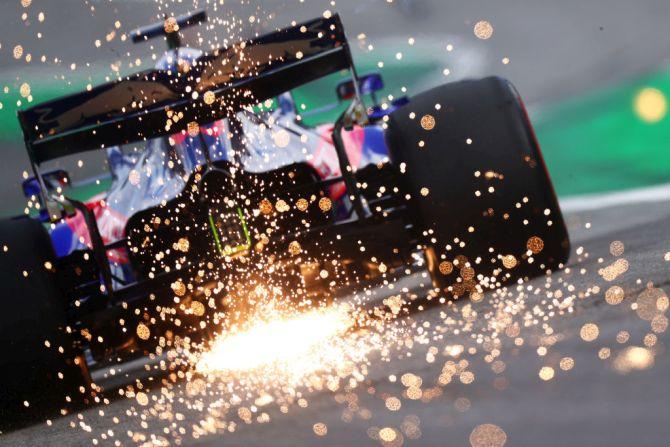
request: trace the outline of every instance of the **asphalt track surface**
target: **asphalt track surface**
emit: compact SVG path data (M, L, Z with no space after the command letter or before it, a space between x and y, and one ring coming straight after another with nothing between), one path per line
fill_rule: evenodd
M531 344L504 352L507 385L503 391L493 387L491 368L482 362L471 365L477 379L468 385L453 382L444 387L444 394L427 403L404 399L401 412L384 411L384 400L360 391L358 406L372 410L370 420L354 417L351 422L342 422L343 405L335 401L333 392L322 392L310 395L308 409L295 407L285 414L270 410L271 421L265 424L239 425L236 432L210 436L196 440L185 436L182 446L234 446L381 445L366 434L368 427L399 426L407 415L419 416L422 435L419 439L405 439L403 445L448 446L467 446L470 433L478 424L491 423L500 426L507 434L507 446L666 446L670 435L667 419L670 397L667 379L670 373L670 356L665 350L670 338L668 332L659 332L654 367L624 374L613 367L612 359L600 360L597 353L601 347L612 347L612 356L626 346L641 346L643 337L650 332L649 322L640 319L630 307L649 282L667 291L670 286L670 263L663 258L670 249L670 202L657 202L570 213L566 216L573 242L573 253L568 266L572 273L556 272L553 277L568 278L578 291L596 285L601 287L601 293L577 301L573 313L555 319L551 325L562 340L551 350L550 358L569 356L574 359L574 368L567 372L555 367L556 377L546 383L538 377L539 369L551 361L536 354L537 345ZM106 416L100 417L94 408L84 413L84 419L92 428L91 434L69 426L76 416L56 419L51 427L42 424L0 436L1 446L33 446L37 445L90 446L92 438L111 428L123 445L131 445L125 431L138 428L139 419L125 414L134 401L118 400L103 408ZM388 375L412 372L426 379L438 376L443 362L428 363L418 348L412 358L394 359L389 363L372 363L366 384L382 390L389 385ZM623 241L630 269L610 284L596 272L614 259L609 251L611 241ZM603 297L605 288L614 284L621 285L627 296L617 307L607 304ZM601 333L595 342L587 343L580 338L579 330L586 321L598 324ZM416 320L438 322L441 308L434 308L413 316ZM315 422L326 422L329 431L325 437L317 437L311 428ZM400 283L422 291L420 275L401 279ZM614 339L621 330L629 331L630 341L620 346ZM466 343L467 339L451 336L444 344ZM474 307L481 313L487 310L487 297ZM530 284L542 286L546 279L539 278ZM388 290L381 288L376 290L382 297ZM114 415L120 418L119 425L112 422ZM97 445L113 445L109 440Z

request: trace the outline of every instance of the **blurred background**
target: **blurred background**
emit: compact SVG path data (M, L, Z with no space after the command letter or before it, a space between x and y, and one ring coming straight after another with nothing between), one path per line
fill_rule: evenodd
M151 68L165 47L160 40L134 45L125 36L133 28L160 20L165 13L177 15L198 8L207 8L212 19L208 25L186 30L184 42L191 46L206 49L262 32L319 16L327 10L341 14L360 72L380 71L386 82L385 95L415 94L434 85L467 77L499 75L514 81L526 103L559 197L566 203L597 194L629 190L648 195L668 194L664 184L670 183L670 121L667 115L667 97L670 93L670 42L666 37L670 3L666 0L595 0L585 1L523 0L262 0L161 0L2 0L2 26L0 30L0 148L3 162L0 167L0 212L5 215L21 213L25 206L20 184L29 166L16 116L16 110L142 69ZM309 108L334 100L334 79L327 85L311 85L303 89L297 98ZM82 178L104 171L104 156L93 153L78 157L73 179ZM474 34L475 23L485 20L493 27L491 37Z

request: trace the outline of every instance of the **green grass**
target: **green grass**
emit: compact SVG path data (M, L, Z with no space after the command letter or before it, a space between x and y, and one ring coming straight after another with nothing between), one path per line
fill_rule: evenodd
M636 114L633 105L635 97L643 88L652 87L662 92L666 97L670 97L670 71L660 71L633 81L607 88L549 107L537 114L534 120L536 132L548 167L559 196L564 196L626 189L670 182L670 118L666 116L658 122L650 123L643 120Z

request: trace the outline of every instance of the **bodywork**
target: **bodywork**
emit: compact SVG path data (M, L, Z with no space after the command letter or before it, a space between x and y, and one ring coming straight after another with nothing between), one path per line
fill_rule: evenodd
M205 54L183 48L168 52L156 68L19 112L30 159L38 181L58 258L59 282L73 323L90 363L101 362L123 350L137 353L139 340L132 333L109 333L110 322L150 318L139 310L171 301L175 282L185 278L202 285L188 295L191 301L226 287L223 278L236 272L231 259L240 253L252 263L257 251L276 253L280 259L294 243L301 247L301 262L309 264L311 254L331 252L344 261L359 259L362 246L377 254L375 261L396 265L407 261L415 236L398 191L385 190L396 173L388 158L382 124L385 112L379 108L364 110L358 88L358 78L338 15L301 24ZM40 166L47 161L89 150L106 150L113 181L109 191L84 203L48 190L41 175ZM335 123L311 128L303 125L287 91L342 69L349 72L356 92L349 107ZM308 213L281 212L279 202L295 203L302 198L310 204ZM264 200L276 206L272 221L257 209ZM108 333L104 347L94 345L86 334ZM325 209L320 202L326 197L332 205ZM271 231L280 236L264 240ZM370 125L368 115L379 121Z

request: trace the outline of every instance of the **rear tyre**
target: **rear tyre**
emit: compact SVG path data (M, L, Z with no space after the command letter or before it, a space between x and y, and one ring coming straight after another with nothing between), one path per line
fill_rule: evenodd
M417 235L426 248L426 257L434 286L455 297L496 287L505 281L536 276L560 267L569 257L569 239L560 209L536 139L519 96L512 84L501 78L492 77L479 80L468 80L447 84L420 94L404 107L390 114L386 137L393 163L399 167L401 180L410 199Z
M4 353L0 358L0 430L7 430L57 414L61 410L84 400L80 388L88 384L88 376L82 357L77 357L71 336L65 332L66 321L63 301L55 282L53 270L54 254L49 235L41 223L27 218L0 220L0 245L7 248L0 251L0 282L4 288L0 300L2 307L0 314L0 342Z

